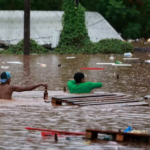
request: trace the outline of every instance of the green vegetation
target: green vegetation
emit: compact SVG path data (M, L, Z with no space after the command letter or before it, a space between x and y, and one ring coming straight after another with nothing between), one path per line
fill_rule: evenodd
M81 3L87 10L92 11L96 11L103 15L106 19L117 31L117 32L121 33L123 38L133 38L131 39L140 38L149 38L150 36L150 0L94 0L88 1L88 2L84 0L80 0Z
M60 36L60 40L58 45L56 49L51 53L71 54L81 54L79 53L85 54L104 53L109 54L107 53L122 54L126 52L132 52L133 48L131 44L117 39L108 39L100 40L99 42L95 43L91 42L89 37L88 34L85 22L85 10L80 3L77 7L77 4L72 0L64 0L63 3L64 14L62 19L63 29ZM23 54L24 42L22 39L17 45L11 46L6 50L5 50L0 53L11 54ZM39 54L48 53L50 52L44 48L36 43L35 41L31 39L30 42L30 53L35 53ZM137 29L132 27L132 24L127 24L129 25L132 31L137 31L136 30L141 28L136 23ZM125 33L129 33L127 34L131 37L136 35L140 33L138 33L134 35L130 34L130 31L126 30L124 30ZM113 4L115 5L116 9L121 6L116 7L117 3ZM122 3L119 4L122 5ZM124 14L125 13L121 14L124 15Z
M96 43L91 42L89 37L88 34L85 23L85 9L79 4L77 8L76 4L72 1L64 0L63 6L65 13L64 13L62 22L63 24L63 29L60 36L60 40L58 46L55 50L58 53L66 54L67 53L71 54L73 53L77 54L78 53L84 53L88 54L99 53L114 53L121 54L125 52L130 52L134 49L133 48L131 45L131 44L124 42L120 40L114 39L108 39L102 40Z
M0 52L0 53L7 54L23 54L24 45L24 41L22 39L17 45L13 45L11 46L6 50ZM48 50L41 46L37 44L37 42L32 39L30 41L30 51L31 55L33 53L41 54L46 53L48 53Z
M132 39L139 38L150 38L150 9L150 0L92 0L88 1L84 0L80 0L80 3L85 7L87 11L94 11L98 12L103 15L106 19L117 31L117 32L121 33L123 38L134 38ZM39 0L31 0L31 9L34 10L62 10L62 6L63 0L52 0L54 1L46 0L43 1ZM0 10L23 10L24 8L24 0L0 0ZM67 0L70 1L74 1L72 0Z
M84 47L85 46L92 44L88 35L87 28L86 30L85 17L85 9L79 4L77 8L76 4L72 1L64 0L63 7L65 12L63 16L62 25L63 23L63 29L60 36L60 40L57 48L56 49L57 52L63 51L64 53L67 52L71 52L75 51L75 53L80 53Z
M56 51L57 53L66 54L79 54L77 53L86 54L94 54L99 53L110 54L114 53L112 54L122 54L126 52L133 52L133 47L130 43L124 42L120 40L116 39L103 39L105 40L100 40L100 41L96 43L92 43L88 45L83 46L79 48L75 47L76 46L68 47L63 48L65 49L61 48L57 48Z

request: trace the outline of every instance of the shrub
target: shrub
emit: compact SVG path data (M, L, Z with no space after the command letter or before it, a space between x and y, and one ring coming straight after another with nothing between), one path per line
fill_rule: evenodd
M11 45L8 49L1 52L1 53L6 54L23 54L24 46L24 40L19 41L21 42L17 42L19 43L15 45ZM32 39L30 39L30 53L35 53L39 54L48 53L48 50L43 47L39 45L38 45L36 41Z
M58 51L59 51L59 49L66 51L66 50L71 52L73 50L78 52L73 52L76 53L80 53L83 45L84 46L90 44L91 42L89 37L88 34L85 22L85 11L84 7L80 6L82 5L80 3L77 7L76 5L74 1L75 0L64 0L63 5L64 13L62 21L63 27L63 29L60 35L60 41L59 39L58 49L55 50Z
M122 54L126 52L133 52L133 46L131 44L118 39L104 39L102 40L101 40L98 42L101 46L103 50L102 51L104 53L111 53L118 54ZM100 49L99 52L101 52L101 51Z
M126 52L133 52L133 46L129 43L116 39L103 39L96 43L93 43L85 45L79 48L75 46L69 47L65 46L60 48L56 48L56 52L63 54L72 54L83 53L88 54L103 53L107 54L111 53L118 54L122 54Z
M132 52L133 48L131 44L124 42L120 40L114 39L108 39L102 40L96 43L91 42L86 28L85 19L85 9L79 4L77 8L76 5L73 0L64 0L63 4L64 12L62 23L63 25L63 29L60 36L60 40L58 45L56 49L55 50L56 53L67 54L73 54L84 53L88 54L101 53L106 53L106 54L110 53L121 54L125 52Z

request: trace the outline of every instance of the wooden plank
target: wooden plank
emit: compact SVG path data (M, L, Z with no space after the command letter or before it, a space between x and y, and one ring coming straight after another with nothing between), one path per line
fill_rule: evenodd
M95 98L94 99L92 98L80 98L76 99L78 98L66 99L61 99L62 101L66 101L71 102L69 101L73 102L84 101L101 101L105 100L103 101L108 100L112 100L125 99L129 99L129 97L99 97Z
M117 106L123 107L121 106L149 106L149 104L144 102L135 102L131 103L127 103L115 104L108 105L109 104L106 105L106 104L102 104L104 106L107 105L106 106L107 107L116 107L114 106L118 107ZM79 106L89 106L89 104L79 104ZM101 104L95 103L90 103L90 105L101 105Z
M119 101L133 101L131 102L135 101L138 102L139 100L123 99L117 99L111 100L107 99L109 100L87 100L81 101L67 100L61 102L65 102L65 101L69 103L75 103L73 104L82 103L90 103L88 102L95 103L99 102L97 103L102 102L110 102L117 103Z
M62 97L58 98L60 97L52 97L52 100L51 100L53 104L56 104L57 101L60 105L60 102L67 102L68 99L73 98L71 99L76 98L82 98L84 97L82 96L77 96L73 97L64 97L66 98ZM101 96L102 97L107 95L92 95L91 97L90 95L90 98L93 97ZM114 96L114 94L109 94L109 96L112 95L110 96ZM88 95L84 96L85 99L87 96ZM88 97L88 98L89 98L89 97Z
M92 101L77 102L68 102L68 104L78 105L83 104L100 104L98 105L102 104L100 105L109 104L123 103L127 103L138 102L137 100L131 100L133 101L129 100L119 100L117 101L110 101L106 102L108 101L104 102L99 102L101 101L94 102L96 101L92 102L94 101L90 102Z
M138 103L132 102L134 103L128 103L114 104L100 105L99 104L99 108L103 108L101 109L106 108L114 108L123 107L127 107L140 106L145 106L146 107L147 106L148 108L149 104L145 103L140 104L142 103ZM86 106L93 106L91 105L83 105ZM78 106L80 106L79 104ZM82 108L82 105L81 106Z
M129 139L131 137L148 137L148 140L150 138L150 134L145 134L131 133L120 132L119 130L119 132L115 131L110 131L100 130L90 129L86 129L86 132L91 133L89 132L93 133L92 132L98 133L111 135L116 136L116 139L120 140L124 139L125 136L127 140L127 137ZM122 135L124 136L121 136Z
M80 98L93 97L97 97L110 96L115 96L118 94L100 94L102 95L94 94L86 94L84 95L78 95L80 96L76 95L72 96L66 96L68 97L64 96L52 97L53 100L53 98L56 99L65 99L76 98Z

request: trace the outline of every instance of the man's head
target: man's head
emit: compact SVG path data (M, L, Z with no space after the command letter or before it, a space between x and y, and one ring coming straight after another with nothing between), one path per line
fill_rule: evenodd
M74 79L76 82L77 83L84 83L85 82L84 79L84 74L80 72L79 72L74 75Z
M11 80L11 76L9 72L4 72L1 74L1 77L0 82L3 84L7 84L5 83L10 84Z

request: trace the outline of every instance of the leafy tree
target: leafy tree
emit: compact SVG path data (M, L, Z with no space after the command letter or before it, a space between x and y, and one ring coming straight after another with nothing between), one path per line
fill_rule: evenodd
M126 28L124 28L122 29L123 33L123 35L126 39L129 38L136 38L140 36L141 29L141 25L138 23L129 23L131 22L127 23L127 24Z
M24 1L22 0L0 0L0 10L20 10L24 9Z
M85 19L85 10L79 3L79 6L77 8L73 0L64 0L63 7L65 12L64 13L62 22L63 24L63 29L61 33L60 38L59 44L55 51L59 53L71 53L69 54L76 53L90 53L88 54L95 53L121 53L128 52L133 50L133 48L130 44L117 39L108 39L102 40L96 43L91 42L86 28Z
M149 37L150 33L150 28L149 24L150 18L150 0L89 0L91 1L80 0L80 3L85 7L87 11L94 11L98 12L104 16L107 20L117 31L121 33L124 38L129 38L144 37ZM64 0L43 0L45 1L37 0L31 0L31 10L62 10L62 4ZM0 0L0 10L24 10L24 0ZM129 33L129 31L132 32L134 30L127 29L131 27L131 24L135 24L136 32L134 36L132 33ZM141 28L140 32L137 33L138 28L140 29ZM69 0L67 1L72 1L73 3L73 0ZM137 23L139 27L137 28ZM128 32L129 36L127 34ZM128 31L127 33L125 32Z
M83 45L91 43L88 34L85 22L85 9L79 4L77 8L76 4L71 0L64 0L63 6L64 12L65 10L63 17L62 24L63 22L63 29L60 36L59 46L58 47L66 49L66 48L71 47L69 48L75 47L77 48L76 51L79 47L80 49Z
M62 6L62 0L43 0L45 1L37 0L31 0L31 9L34 10L61 10Z

